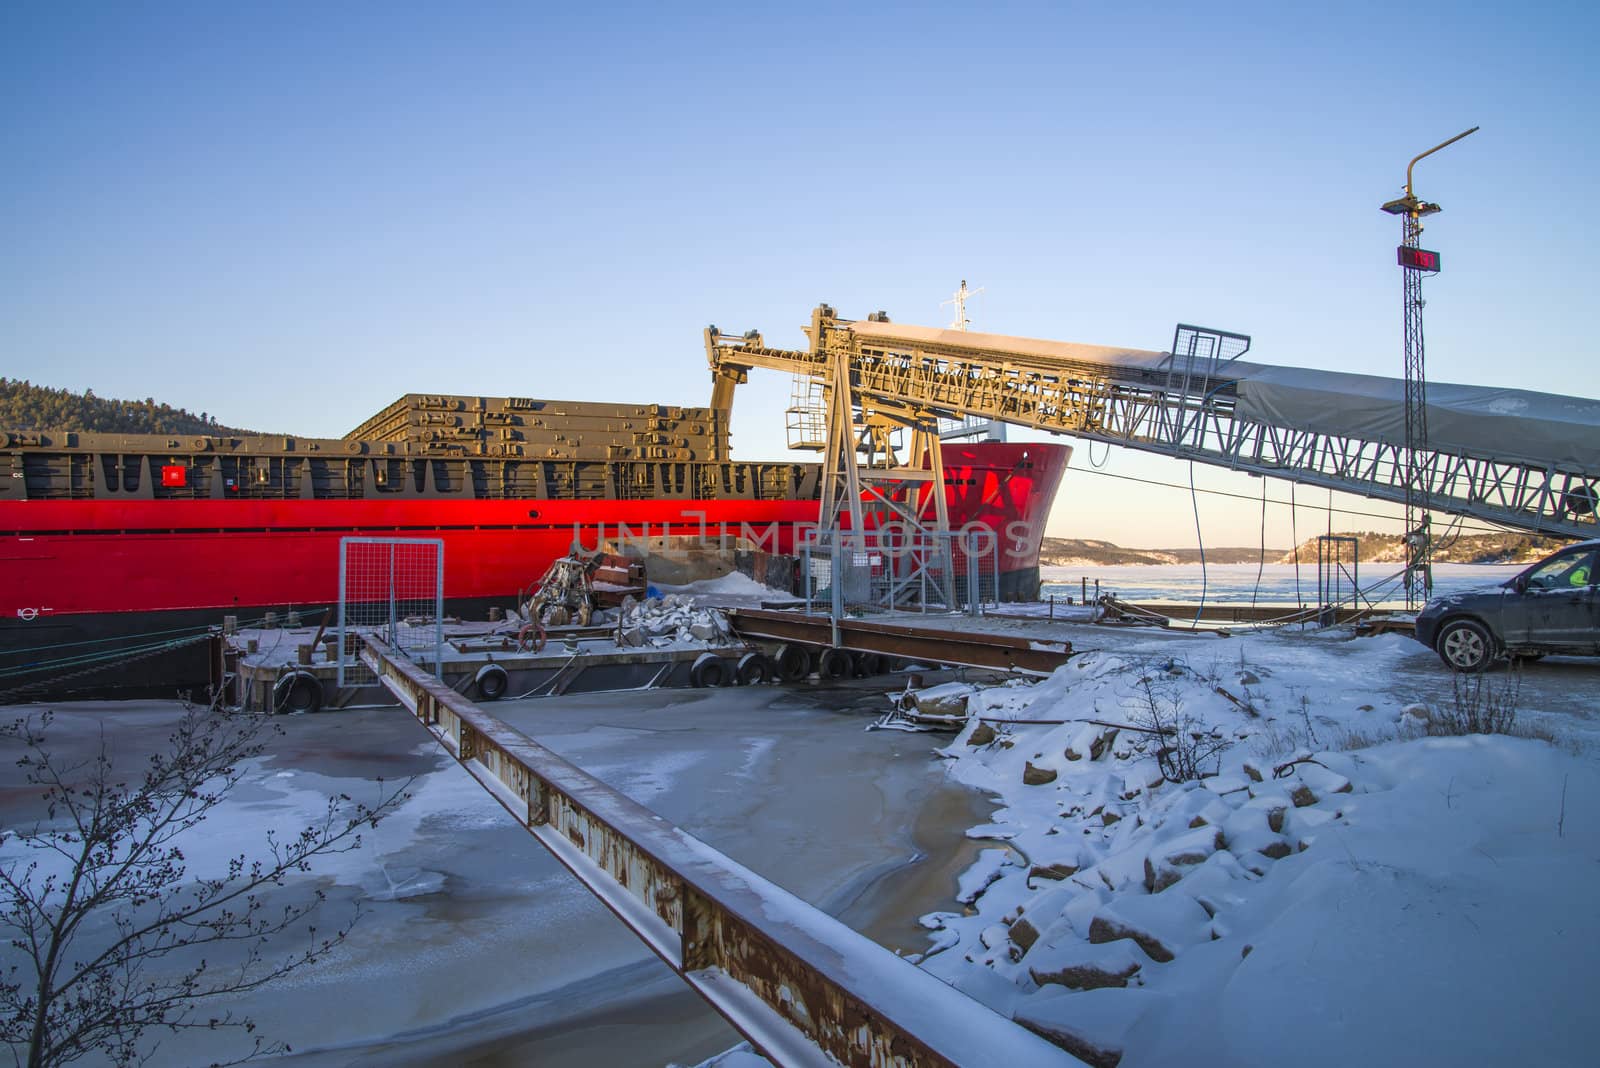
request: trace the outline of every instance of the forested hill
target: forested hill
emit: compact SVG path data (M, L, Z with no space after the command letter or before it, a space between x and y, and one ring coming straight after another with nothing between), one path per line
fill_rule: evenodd
M196 414L147 398L143 400L124 400L96 397L92 389L82 394L35 385L27 381L0 377L0 430L70 430L121 433L186 434L253 434L258 432L221 425L207 413Z
M1107 566L1197 564L1201 562L1201 551L1195 548L1137 549L1118 546L1108 541L1089 539L1072 539L1045 537L1041 548L1040 561L1045 566ZM1216 564L1256 563L1263 558L1268 562L1276 562L1289 552L1283 548L1231 547L1208 546L1203 554L1206 562Z
M1568 543L1566 539L1536 536L1517 532L1463 534L1452 537L1436 538L1433 555L1434 562L1447 563L1519 564L1536 561ZM1345 533L1345 536L1358 538L1359 558L1361 562L1404 563L1407 549L1398 534L1367 532ZM1294 553L1285 554L1279 562L1292 563L1297 559L1302 563L1315 563L1318 558L1318 541L1313 538L1302 543ZM1436 518L1435 532L1441 532L1445 525Z

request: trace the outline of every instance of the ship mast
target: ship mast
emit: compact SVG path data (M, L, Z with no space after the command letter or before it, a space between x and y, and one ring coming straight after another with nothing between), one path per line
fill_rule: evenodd
M984 286L972 291L968 289L966 280L962 279L959 288L950 300L941 302L941 307L948 305L954 305L954 319L950 325L950 329L965 332L970 324L970 320L966 317L965 308L967 299L983 292Z

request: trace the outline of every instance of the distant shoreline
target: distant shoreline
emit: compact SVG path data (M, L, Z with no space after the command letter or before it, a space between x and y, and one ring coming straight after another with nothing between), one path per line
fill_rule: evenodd
M1186 548L1134 549L1095 539L1044 538L1040 550L1040 566L1090 567L1095 566L1187 566L1199 564L1316 564L1320 551L1339 551L1347 559L1353 548L1359 555L1359 564L1405 564L1407 548L1397 533L1347 532L1335 535L1340 541L1330 550L1317 538L1306 539L1295 549L1229 546ZM1568 543L1566 539L1544 538L1509 532L1456 536L1436 543L1434 563L1505 565L1531 564Z
M1105 568L1109 567L1132 568L1176 568L1200 566L1201 560L1189 561L1155 562L1108 562L1092 560L1070 560L1062 562L1041 563L1041 570L1072 568ZM1436 566L1448 565L1453 566L1492 568L1510 567L1523 567L1537 561L1497 561L1493 560L1453 561L1437 561ZM1257 566L1258 561L1216 560L1207 557L1206 566ZM1293 567L1295 562L1269 558L1263 566L1270 567ZM1396 561L1363 559L1362 564L1375 566ZM1301 567L1316 567L1315 560L1299 562Z

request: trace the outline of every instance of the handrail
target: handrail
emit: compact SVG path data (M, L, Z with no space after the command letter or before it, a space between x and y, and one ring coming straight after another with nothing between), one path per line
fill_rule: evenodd
M781 1066L863 1065L895 1066L1004 1064L1008 1067L1080 1065L1077 1059L942 982L724 855L472 704L399 655L380 639L368 635L360 657L479 783L670 967L767 1057Z

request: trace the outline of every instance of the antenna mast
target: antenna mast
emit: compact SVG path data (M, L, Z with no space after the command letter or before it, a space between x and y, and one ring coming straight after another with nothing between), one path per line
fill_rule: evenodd
M970 320L966 317L965 308L966 300L983 292L984 286L972 291L967 288L967 282L963 278L959 288L950 300L941 302L941 307L948 305L954 305L954 319L948 328L965 332L970 324Z

